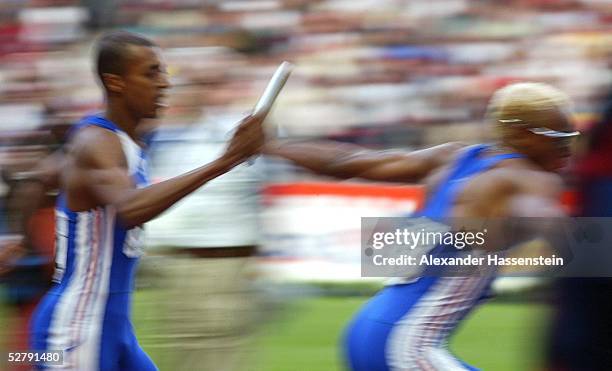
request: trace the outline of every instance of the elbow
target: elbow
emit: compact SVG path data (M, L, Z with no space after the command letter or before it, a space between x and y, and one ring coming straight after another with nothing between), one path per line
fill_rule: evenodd
M317 172L318 174L344 180L347 179L354 178L355 176L356 175L351 172L346 170L341 167L337 167L332 164L324 167L318 171Z
M335 178L344 179L349 179L358 176L359 170L347 162L345 158L338 158L325 164L319 168L317 172L322 175L330 176Z
M143 215L142 211L128 205L115 205L116 217L117 221L120 225L128 230L134 228L143 224L147 221L145 215Z
M126 194L122 197L113 201L115 202L105 203L110 205L113 207L117 221L122 226L129 229L139 226L147 222L156 215L150 215L155 211L149 204L147 206L146 197L142 197L141 193L134 190Z
M119 224L123 227L128 230L136 227L137 226L142 224L137 219L123 213L118 212L116 215L116 219Z

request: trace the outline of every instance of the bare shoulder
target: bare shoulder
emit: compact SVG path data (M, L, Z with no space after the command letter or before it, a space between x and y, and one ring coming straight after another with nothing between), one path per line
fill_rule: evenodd
M77 167L86 168L101 168L122 166L126 166L126 162L119 137L111 131L94 126L89 126L79 130L74 136L69 143L68 152Z
M505 164L490 171L489 175L497 187L511 194L519 193L558 198L563 190L563 180L558 174L538 169L531 166L525 160L519 159L505 161Z
M87 210L106 203L97 197L94 189L104 184L115 181L122 181L127 167L120 140L116 134L108 130L93 126L88 126L77 131L69 142L67 150L68 155L67 164L61 181L67 196L68 207L75 211Z
M540 170L532 166L526 161L522 159L505 160L503 165L491 169L479 175L470 181L465 191L461 195L460 202L471 215L504 216L557 216L563 214L559 202L561 193L563 189L563 182L558 175Z

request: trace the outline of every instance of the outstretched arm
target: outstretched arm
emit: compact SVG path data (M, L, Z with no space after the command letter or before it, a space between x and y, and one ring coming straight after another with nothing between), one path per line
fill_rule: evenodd
M448 143L422 150L411 152L397 152L369 150L358 146L330 141L322 142L308 142L280 141L267 142L263 152L269 155L281 157L319 174L341 178L360 178L379 181L398 182L419 182L433 170L446 163L463 145L456 143Z
M258 151L263 143L263 133L261 127L261 118L249 116L239 127L224 154L216 160L190 172L144 188L137 189L128 173L124 155L118 137L106 130L92 127L84 129L73 148L74 173L66 177L66 186L69 190L68 199L69 207L75 211L86 210L99 206L112 205L123 225L129 228L142 224L156 217L175 203L207 182L225 173Z

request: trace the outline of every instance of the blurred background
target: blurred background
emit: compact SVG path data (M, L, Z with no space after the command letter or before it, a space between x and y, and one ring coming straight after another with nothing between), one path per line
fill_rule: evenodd
M415 149L448 141L481 142L490 136L483 118L488 100L495 89L516 81L545 81L565 91L574 101L574 118L579 129L587 129L597 121L612 79L612 2L608 0L428 0L146 0L71 1L0 0L0 232L7 236L19 232L18 176L61 145L66 130L76 119L101 107L102 95L92 73L91 48L96 37L108 29L125 29L153 38L163 49L173 88L168 92L169 104L151 147L151 170L155 182L209 162L222 151L235 122L251 109L280 61L287 60L297 65L268 120L271 132L294 138L328 138L380 149ZM167 302L168 260L187 249L254 248L240 264L241 282L224 290L254 293L255 297L240 296L240 304L211 302L200 312L216 321L231 321L237 307L248 318L239 328L214 329L219 337L250 338L244 354L255 361L225 369L264 370L338 370L342 366L338 344L342 329L355 311L383 282L360 279L360 216L391 216L412 213L422 201L422 189L416 185L396 186L358 182L339 182L309 174L278 160L260 159L208 184L148 226L149 253L142 263L134 305L134 322L144 348L160 363L164 339L159 302ZM450 347L464 360L489 371L542 368L548 308L532 280L497 281L498 298L475 313L459 331ZM4 349L25 349L29 313L47 285L53 250L53 192L45 205L29 222L33 242L13 273L2 277ZM237 261L232 253L225 257L206 255L222 262ZM212 281L228 276L234 273L212 272ZM218 343L212 335L205 348Z

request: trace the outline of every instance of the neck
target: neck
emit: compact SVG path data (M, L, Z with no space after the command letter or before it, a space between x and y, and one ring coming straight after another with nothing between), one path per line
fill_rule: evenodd
M134 140L137 140L136 135L136 127L140 124L140 119L132 116L129 112L123 105L118 102L114 102L111 100L109 100L104 114L105 118L113 122L114 123L129 136Z
M530 154L521 151L519 148L515 147L508 143L499 142L495 142L493 145L496 150L503 153L515 153L523 155L525 160L533 166L539 169L545 169L545 167L535 159L528 155Z

